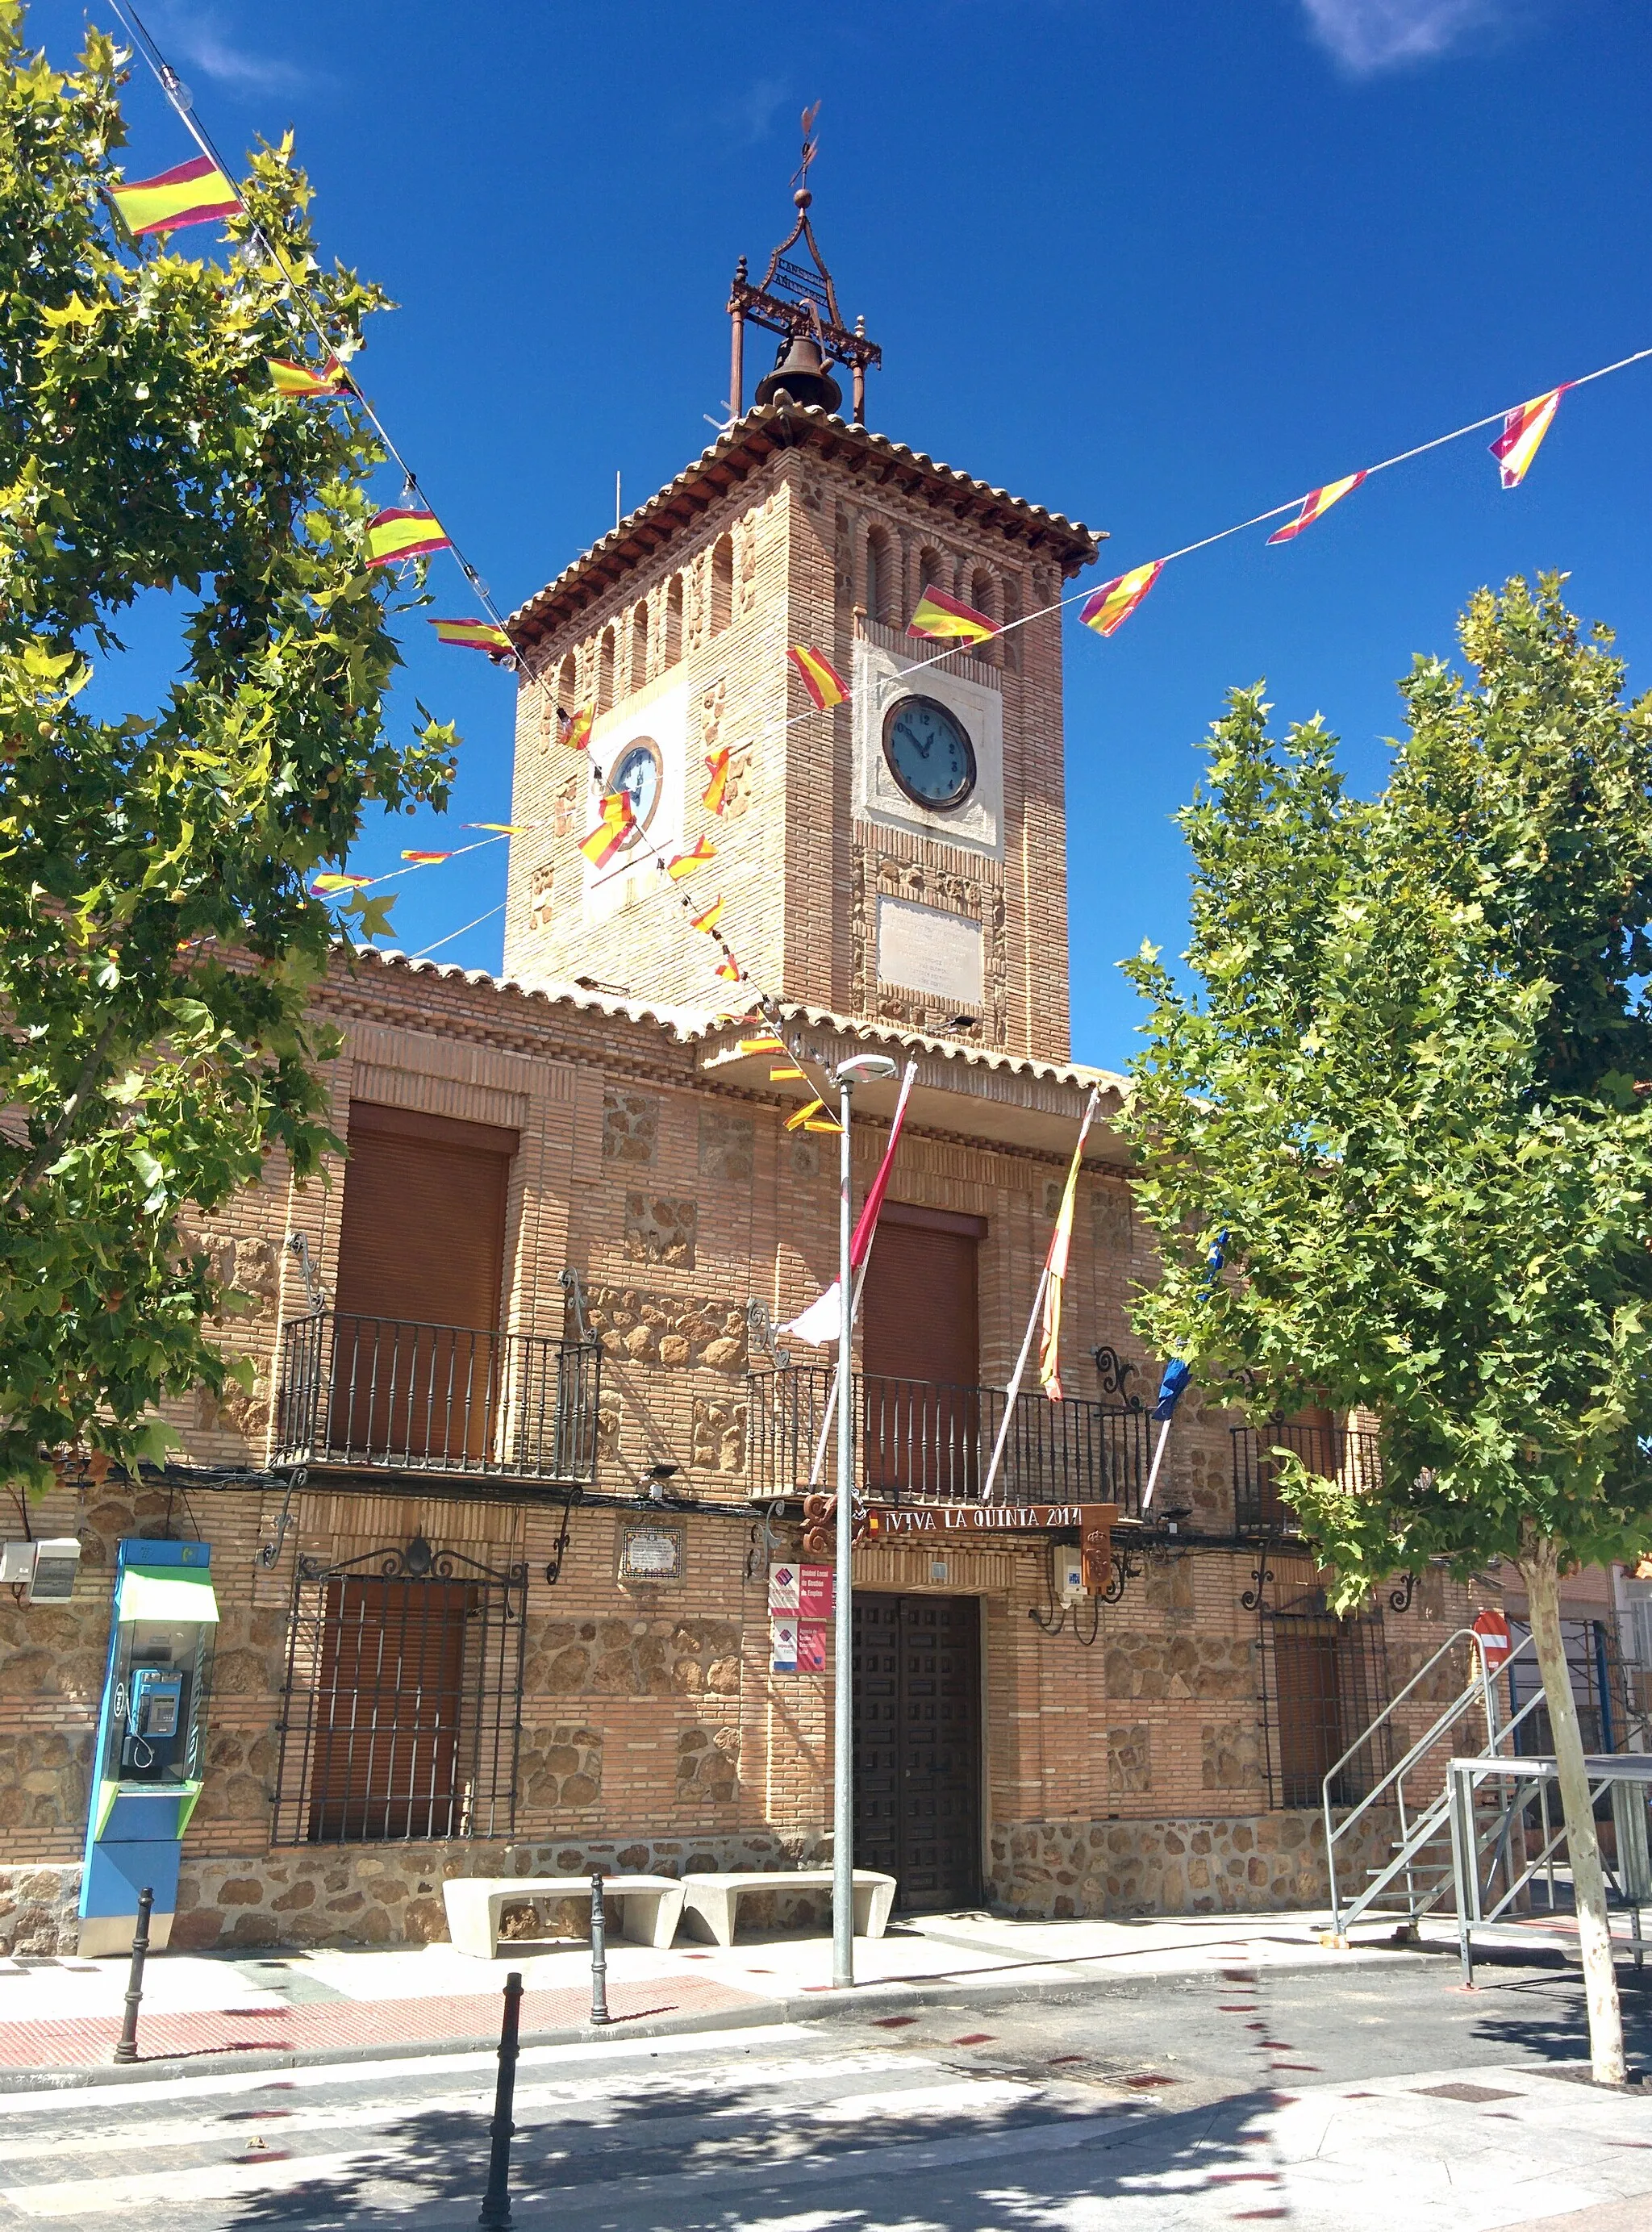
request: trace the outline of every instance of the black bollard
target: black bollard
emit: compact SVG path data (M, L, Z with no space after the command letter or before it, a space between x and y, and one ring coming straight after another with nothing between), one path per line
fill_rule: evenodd
M484 2232L503 2232L513 2224L509 2189L510 2142L515 2128L513 2119L515 2076L519 2051L520 2011L523 1989L521 1972L509 1973L504 1986L494 2117L490 2127L489 2176L478 2221Z
M152 1887L145 1887L139 1893L121 2035L113 2053L115 2064L133 2064L138 2060L137 2031L139 2010L141 2001L145 1964L149 1946L149 1929L153 1898Z
M611 2021L606 1997L606 1915L603 1874L599 1869L593 1871L591 1908L592 1978L592 2002L591 2021L593 2026L606 2025Z

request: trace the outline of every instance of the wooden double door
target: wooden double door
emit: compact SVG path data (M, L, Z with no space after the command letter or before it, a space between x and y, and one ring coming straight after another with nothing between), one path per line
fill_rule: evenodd
M863 1593L853 1597L854 1853L856 1865L888 1872L897 1879L897 1909L916 1912L944 1911L976 1903L981 1889L981 1669L979 1602L974 1598Z

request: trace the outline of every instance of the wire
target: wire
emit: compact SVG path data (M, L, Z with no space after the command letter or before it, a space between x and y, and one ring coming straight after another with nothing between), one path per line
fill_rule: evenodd
M501 902L483 915L410 957L413 959L424 958L503 912L508 902Z

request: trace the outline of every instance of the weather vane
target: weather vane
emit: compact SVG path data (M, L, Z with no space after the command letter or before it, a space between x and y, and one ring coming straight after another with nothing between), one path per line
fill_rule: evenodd
M830 376L830 365L849 366L852 373L854 422L865 424L865 372L881 362L881 348L866 337L862 318L850 329L840 315L832 279L814 238L808 213L813 198L807 175L820 149L814 129L822 106L818 101L801 112L801 158L792 180L797 219L787 237L773 252L761 285L749 284L745 256L738 262L728 305L733 328L729 399L730 424L743 413L743 335L748 321L780 336L775 371L760 384L759 395L781 380L794 400L821 401L834 411L840 393ZM807 250L807 261L790 256L800 241Z

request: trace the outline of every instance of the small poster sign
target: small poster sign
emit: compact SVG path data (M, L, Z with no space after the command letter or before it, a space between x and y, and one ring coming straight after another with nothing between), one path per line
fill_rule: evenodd
M805 1565L799 1569L796 1605L800 1619L807 1621L826 1621L832 1618L834 1606L834 1575L832 1567L820 1565Z
M1496 1674L1513 1652L1513 1639L1507 1619L1500 1611L1487 1610L1480 1612L1473 1623L1474 1632L1478 1636L1488 1674Z
M826 1665L826 1628L823 1623L800 1623L797 1631L797 1647L796 1667L799 1672L824 1672Z
M768 1569L768 1609L771 1613L797 1612L800 1603L800 1570L797 1566L788 1563L772 1563Z
M771 1648L770 1671L777 1673L795 1673L798 1670L799 1630L795 1617L787 1616L770 1619Z

